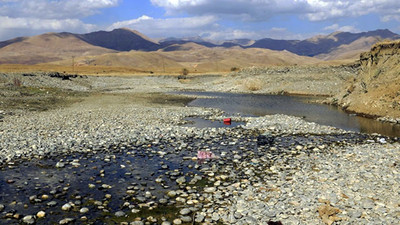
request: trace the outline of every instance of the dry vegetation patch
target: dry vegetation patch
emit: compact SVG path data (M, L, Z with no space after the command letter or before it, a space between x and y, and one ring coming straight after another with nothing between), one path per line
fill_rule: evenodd
M246 90L253 91L258 91L262 89L264 85L264 83L261 79L257 78L248 78L243 81L243 85Z

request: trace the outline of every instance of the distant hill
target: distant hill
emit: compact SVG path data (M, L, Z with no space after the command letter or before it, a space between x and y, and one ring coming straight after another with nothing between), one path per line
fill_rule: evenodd
M82 66L93 66L132 67L142 71L164 72L170 72L175 73L180 72L184 68L188 69L190 73L198 72L196 73L223 71L231 71L232 68L239 68L255 66L259 67L271 65L315 64L321 62L318 59L296 55L287 51L276 51L265 49L259 49L253 48L243 49L239 47L227 48L209 48L192 43L188 43L183 45L176 45L174 49L169 49L175 46L166 47L167 49L150 52L137 51L123 52L93 56L84 56L76 59L77 63ZM65 66L70 65L69 59L51 63L53 65Z
M56 61L66 59L71 61L71 57L88 55L98 55L117 52L113 50L92 45L82 40L79 35L68 33L46 33L38 36L18 38L3 42L0 42L0 64L33 64Z
M127 29L116 29L110 32L104 31L95 32L86 34L58 33L48 33L31 37L22 37L2 42L0 42L0 64L32 64L52 62L67 59L71 60L72 57L77 57L91 55L99 55L109 53L115 53L121 51L141 50L146 51L152 51L160 48L159 44L146 37L138 32Z
M302 41L294 40L277 40L266 38L257 41L249 47L261 48L265 48L275 50L286 50L299 55L312 57L320 55L324 55L325 57L333 59L334 57L325 56L331 53L338 52L341 47L342 49L342 55L345 54L343 50L344 45L353 46L351 50L352 51L356 50L353 48L357 45L359 49L359 53L366 50L379 40L389 39L392 40L399 39L400 36L386 29L384 30L379 30L367 32L358 33L342 32L337 32L327 35L321 35L310 38ZM375 38L375 41L370 41L373 39L369 39L365 44L360 46L361 41L360 39L366 40L367 38Z
M202 39L200 38L181 38L183 39L175 38L168 38L160 41L160 44L161 48L165 48L169 46L176 45L183 45L189 43L193 43L207 47L211 48L215 47L219 47L219 45L213 43Z
M341 45L330 52L329 53L316 55L315 58L318 58L326 61L331 60L359 59L361 53L365 52L370 50L371 46L372 46L383 39L378 36L379 37L374 37L370 36L372 37L363 37L358 39L354 41L349 44L345 44Z
M134 50L149 51L153 51L157 50L161 47L158 43L154 41L142 34L136 31L124 28L116 29L110 32L104 31L93 32L87 34L79 35L80 38L90 44L101 47L111 49L118 51L129 51Z
M227 47L240 46L245 47L253 45L255 42L254 40L248 39L236 39L232 40L225 41L219 46L223 47Z
M386 39L393 40L400 39L400 35L394 33L386 29L372 31L359 33L341 32L337 32L327 35L320 35L304 40L281 40L266 38L258 40L242 39L231 40L222 42L222 44L217 44L198 38L179 39L175 38L171 38L159 41L163 49L172 45L181 45L189 43L196 43L196 44L208 47L223 47L228 48L238 46L245 48L260 48L281 51L286 50L301 56L317 57L317 58L325 60L350 59L357 59L360 53L369 50L372 45L379 41Z
M243 56L248 55L237 53L249 49L265 49L279 51L283 55L288 55L282 51L288 51L294 55L312 57L324 60L351 59L356 59L361 52L366 51L374 44L378 41L385 39L393 40L400 39L400 36L388 30L379 30L360 33L338 32L327 35L320 35L304 40L278 40L267 38L259 40L242 39L214 42L197 37L187 38L168 38L157 42L136 31L124 28L108 31L99 31L86 34L60 33L48 33L31 37L21 37L5 41L0 43L0 64L31 64L46 63L67 60L71 62L71 58L78 57L97 56L112 53L135 51L151 52L160 51L164 52L185 51L192 51L192 54L203 51L220 52L222 48L230 50L235 49L234 53ZM284 64L289 62L288 58L282 57L286 59L281 62ZM233 52L228 51L227 54L233 54ZM199 56L204 53L196 53ZM242 59L247 63L248 59Z

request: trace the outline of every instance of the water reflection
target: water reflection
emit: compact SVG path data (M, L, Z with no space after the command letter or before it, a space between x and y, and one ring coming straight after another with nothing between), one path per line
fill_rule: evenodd
M269 95L242 94L224 93L202 92L184 92L188 94L206 96L214 98L199 98L189 103L189 106L193 106L219 108L229 114L239 113L245 116L261 116L275 114L283 114L301 117L308 121L340 128L345 130L369 133L377 133L390 136L400 136L400 126L380 122L373 119L350 115L336 107L313 103L309 101L317 99L313 97L285 96Z

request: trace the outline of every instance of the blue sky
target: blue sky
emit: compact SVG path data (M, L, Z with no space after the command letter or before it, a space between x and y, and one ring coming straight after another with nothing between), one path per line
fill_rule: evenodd
M208 39L221 40L241 38L259 39L267 37L279 39L304 39L315 35L331 33L337 31L359 32L380 29L389 29L394 32L400 33L400 1L396 0L272 0L34 0L0 0L0 41L20 36L29 36L49 32L59 32L64 31L76 33L85 33L100 30L111 30L116 28L125 27L137 30L152 38L179 37L193 37L198 36Z

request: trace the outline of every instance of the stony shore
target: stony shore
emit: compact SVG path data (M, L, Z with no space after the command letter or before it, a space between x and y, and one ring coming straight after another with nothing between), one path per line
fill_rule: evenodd
M238 117L233 119L245 121L246 125L235 128L199 128L183 126L185 117L196 117L222 119L224 113L215 109L191 108L179 105L173 97L167 103L151 98L152 93L163 93L176 90L191 89L189 84L170 77L112 78L83 77L66 80L55 78L12 75L19 77L25 86L59 88L88 93L67 106L48 110L43 112L1 109L5 115L0 124L0 157L1 167L0 184L3 190L10 190L0 194L0 224L45 224L49 221L59 224L269 224L395 224L400 220L400 198L398 190L400 183L400 145L397 138L360 134L307 122L299 118L282 115L258 117ZM201 160L197 158L198 151L213 152L212 159ZM150 166L155 171L140 171L137 165ZM171 210L167 215L161 212Z

